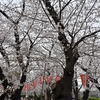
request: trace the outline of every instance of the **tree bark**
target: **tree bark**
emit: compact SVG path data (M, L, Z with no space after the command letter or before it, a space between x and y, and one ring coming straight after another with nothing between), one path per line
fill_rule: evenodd
M53 100L72 100L72 83L73 75L74 75L72 71L70 74L68 74L64 75L64 76L61 80L56 83L56 86L53 90L54 97L55 99Z
M78 100L78 91L79 93L78 87L78 83L76 78L75 83L75 87L73 87L74 93L74 97L75 95L74 100Z
M83 100L87 100L89 95L89 90L87 90L83 92Z
M51 96L50 89L47 89L47 100L51 100Z
M72 100L72 82L74 74L74 66L78 58L78 55L76 59L75 55L74 57L73 54L71 47L68 51L67 49L67 54L65 51L66 63L66 68L64 70L64 74L62 79L56 83L56 86L53 90L54 97L55 99L53 100Z
M19 88L21 89L16 89L14 93L12 94L11 99L12 100L21 100L21 90L23 89Z
M7 93L3 93L0 97L0 100L4 100L7 95Z
M11 100L21 100L21 92L23 88L24 85L23 84L26 80L26 76L24 72L21 78L20 83L21 84L23 85L21 86L14 91L11 96Z
M89 83L86 84L86 89L83 93L83 100L87 100L89 96Z
M3 73L3 71L1 67L0 68L0 80L3 81L2 84L4 88L4 92L6 90L8 85L9 85L8 81ZM0 100L4 100L4 99L7 95L7 91L5 92L0 96Z

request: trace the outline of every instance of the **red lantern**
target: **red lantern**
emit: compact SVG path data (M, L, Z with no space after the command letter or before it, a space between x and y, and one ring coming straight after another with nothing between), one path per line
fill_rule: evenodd
M52 76L46 76L46 83L48 83L49 84L52 80Z
M52 76L49 77L49 82L53 81L52 80Z
M43 76L40 76L40 84L44 83L43 82Z
M37 82L38 81L32 81L31 85L35 88L36 88Z
M61 78L57 76L56 75L56 79L55 77L56 82L60 80Z
M22 92L25 92L26 90L29 91L30 89L30 84L27 84L23 87Z

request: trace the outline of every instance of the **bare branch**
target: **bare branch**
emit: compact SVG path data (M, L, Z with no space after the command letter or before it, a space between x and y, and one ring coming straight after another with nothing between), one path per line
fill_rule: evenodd
M59 14L59 18L61 21L61 12L62 14L61 7L61 0L59 0L59 6L60 10Z
M98 30L90 34L84 36L79 40L75 43L74 47L78 46L79 42L80 43L87 38L92 36L99 32L100 32L100 30Z
M0 14L1 12L7 19L13 23L15 23L4 11L0 10Z
M91 12L93 8L97 1L98 0L95 0L95 1L88 12L87 13L80 27L76 33L75 31L75 35L80 31L84 24L86 20L89 16L89 15Z
M41 0L39 0L43 10L44 10L45 13L53 27L56 28L52 22L50 18L46 12L41 2Z
M66 5L62 8L60 12L61 12L69 5L72 0L69 0Z
M57 25L60 20L59 21L59 17L57 13L54 9L52 5L51 7L51 4L49 0L42 0L44 3L47 9L54 21L56 25Z
M77 17L76 15L76 20L73 27L72 32L73 30L72 34L74 31L74 29L77 23L77 21L82 10L84 6L86 0L83 1L83 0L80 2L80 5L82 5L79 11ZM82 2L82 3L81 4L81 2ZM75 35L74 34L74 36L75 36Z
M23 15L25 8L25 0L21 0L23 1L22 11L19 17L16 22L17 23L19 23L20 20Z

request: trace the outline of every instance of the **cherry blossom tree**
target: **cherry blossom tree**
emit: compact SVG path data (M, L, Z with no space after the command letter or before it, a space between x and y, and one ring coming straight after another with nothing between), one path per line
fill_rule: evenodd
M57 83L55 88L53 91L54 96L55 100L72 100L72 83L74 72L74 68L76 63L81 55L78 51L81 44L82 44L86 41L90 41L96 34L97 37L97 35L100 31L98 24L99 20L98 14L99 16L98 10L99 2L96 0L95 1L91 0L90 1L84 0L79 1L71 0L67 1L55 0L56 1L50 0L39 0L40 4L53 27L57 30L58 34L58 39L62 45L65 57L66 62L66 66L64 69L64 74L62 79L58 82ZM85 44L85 46L87 45L89 44ZM82 48L83 50L83 45ZM95 16L95 20L94 18Z
M90 61L94 62L99 61L99 31L100 33L99 24L100 20L99 19L99 2L96 0L66 0L19 0L17 3L13 0L8 1L10 2L5 2L5 4L1 2L0 9L1 18L0 19L0 54L1 52L0 59L1 64L0 69L0 77L1 83L4 88L4 92L0 97L3 100L8 96L10 96L11 100L20 100L21 96L21 92L25 84L34 77L34 79L42 75L49 75L56 76L55 75L64 74L60 81L58 81L52 91L55 100L72 100L72 85L74 73L74 69L77 64L78 68L80 64L81 64L87 67L82 70L90 69L89 64L90 66ZM92 62L91 67L97 71L98 68L93 66ZM94 80L92 76L91 81Z
M45 22L46 24L46 21L41 19L41 16L39 20L38 18L38 14L39 10L38 5L34 0L35 5L33 6L25 0L21 0L17 2L13 0L10 2L1 2L0 9L0 16L1 14L0 23L1 23L0 28L1 31L0 32L1 37L0 40L0 64L1 62L0 71L0 75L1 85L3 86L4 90L5 91L1 94L0 99L4 100L4 99L9 97L12 100L20 100L21 98L21 93L24 85L26 84L28 72L33 68L35 67L35 60L37 60L44 57L43 56L42 50L37 49L39 48L42 49L41 43L40 43L45 36L41 35L44 25L41 25L43 24L38 22ZM34 12L33 10L32 6L33 8L34 6ZM35 50L35 54L34 52Z

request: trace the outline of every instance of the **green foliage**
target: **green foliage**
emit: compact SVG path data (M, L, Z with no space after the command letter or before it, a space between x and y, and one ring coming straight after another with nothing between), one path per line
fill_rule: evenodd
M28 95L27 98L25 94L21 95L22 99L23 98L31 99L35 97L32 95Z
M29 99L31 99L35 97L33 95L29 95L28 98Z
M100 98L89 97L88 100L100 100ZM83 100L81 99L83 98L79 99L79 100Z
M25 98L27 96L24 94L20 96L23 98Z
M97 98L89 97L88 100L100 100L100 98Z

